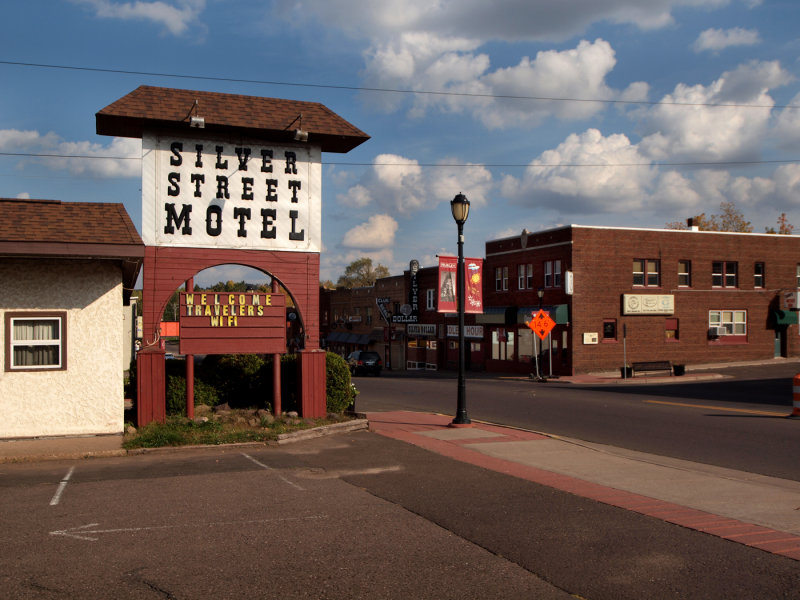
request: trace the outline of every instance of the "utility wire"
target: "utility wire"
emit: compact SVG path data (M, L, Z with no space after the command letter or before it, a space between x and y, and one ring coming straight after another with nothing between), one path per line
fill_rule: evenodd
M473 167L496 168L557 168L600 167L680 167L725 166L745 166L771 164L787 164L800 163L800 159L782 159L776 160L682 162L619 163L545 163L541 164L519 163L416 163L410 166L422 167L453 168L468 168ZM39 158L82 159L109 160L141 160L141 157L125 157L86 155L49 154L0 152L0 156L7 156ZM409 163L375 162L356 162L322 161L321 165L341 166L378 167L409 166Z
M722 107L776 109L800 109L800 105L777 105L755 104L682 102L674 101L657 101L558 97L500 94L423 90L417 90L355 86L248 79L140 71L64 65L59 65L0 60L0 64L25 67L54 69L143 76L254 84L354 91L457 97L543 101L556 102L597 103L625 105L639 105L656 106L661 105L695 107Z

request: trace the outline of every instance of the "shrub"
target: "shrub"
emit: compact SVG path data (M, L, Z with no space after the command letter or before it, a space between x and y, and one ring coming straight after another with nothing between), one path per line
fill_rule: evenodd
M354 395L351 383L351 374L347 363L344 358L335 353L326 352L326 382L327 408L328 412L341 413L350 407L354 399Z

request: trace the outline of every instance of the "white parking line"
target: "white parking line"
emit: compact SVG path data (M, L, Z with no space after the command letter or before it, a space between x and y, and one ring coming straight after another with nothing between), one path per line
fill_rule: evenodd
M267 465L259 461L246 453L242 453L242 457L243 456L251 461L255 464L261 467L266 470L275 471L279 478L286 483L291 486L301 491L305 491L305 488L291 481L286 478L279 472Z
M61 496L66 487L68 482L73 474L75 468L73 465L69 470L65 476L61 481L58 487L56 492L50 502L50 506L54 506L59 504Z

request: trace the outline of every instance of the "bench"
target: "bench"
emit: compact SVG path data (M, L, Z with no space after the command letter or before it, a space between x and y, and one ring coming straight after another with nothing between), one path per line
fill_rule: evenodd
M649 372L668 371L671 375L673 369L670 361L650 361L648 362L633 362L631 366L632 375L635 376L639 372Z

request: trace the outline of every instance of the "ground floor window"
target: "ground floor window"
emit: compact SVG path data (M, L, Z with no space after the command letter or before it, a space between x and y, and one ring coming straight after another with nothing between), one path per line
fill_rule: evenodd
M713 310L709 312L709 328L715 328L716 335L725 336L744 336L747 332L747 314L745 310Z
M497 360L514 360L514 332L505 330L492 330L492 359Z
M603 323L602 341L606 342L617 341L617 324L616 319L605 319Z
M5 339L7 340L6 349L6 370L62 370L66 368L66 313L6 313Z
M667 318L665 321L665 338L667 342L675 342L679 340L679 335L678 318Z

